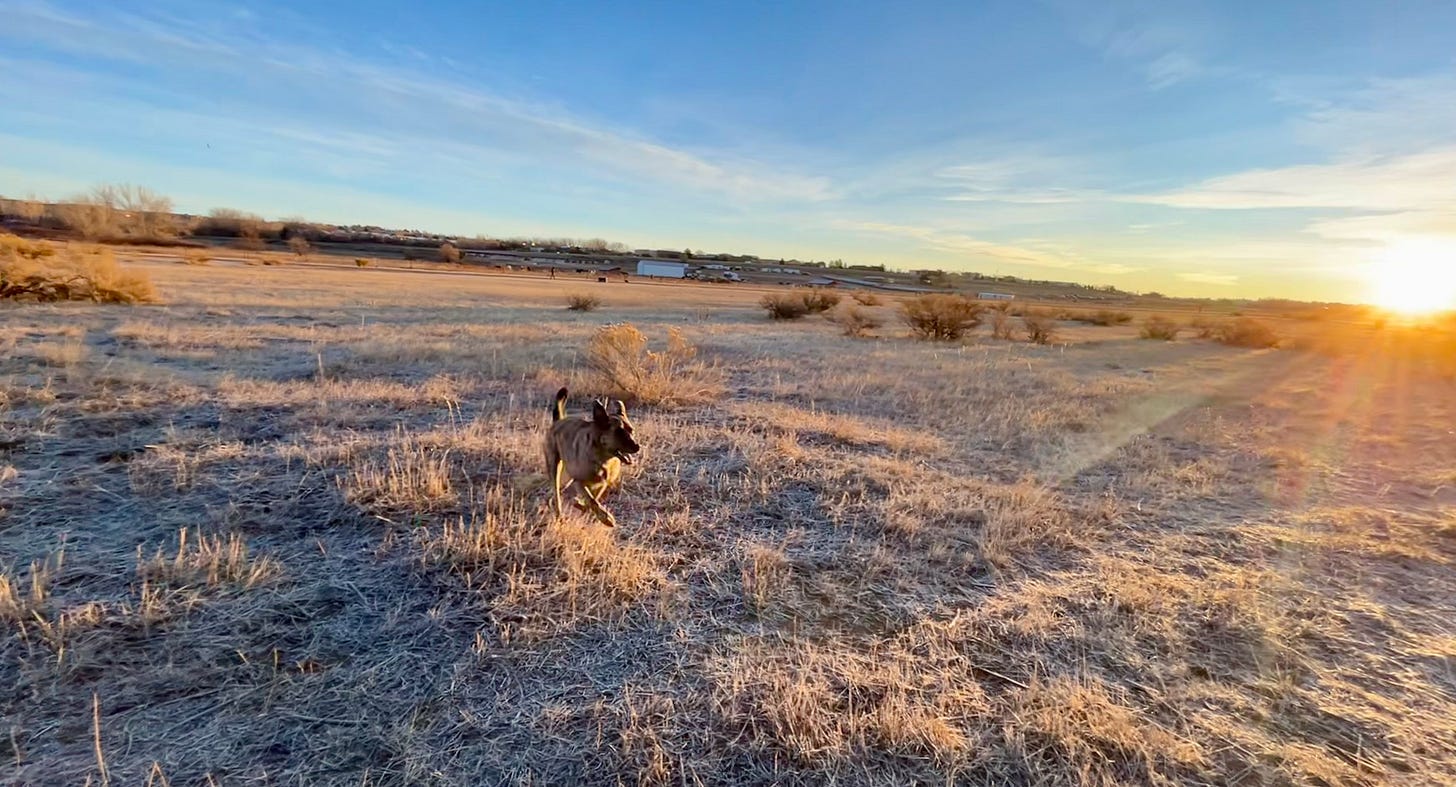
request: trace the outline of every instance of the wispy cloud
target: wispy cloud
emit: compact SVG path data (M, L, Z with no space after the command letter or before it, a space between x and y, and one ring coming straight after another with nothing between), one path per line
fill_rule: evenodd
M1202 272L1184 272L1177 274L1180 279L1191 282L1224 287L1238 285L1239 277L1233 274L1225 274Z
M1200 55L1203 37L1211 26L1211 19L1190 17L1193 8L1183 5L1172 5L1151 0L1111 0L1107 2L1090 3L1077 0L1048 0L1048 4L1063 14L1073 38L1111 60L1126 63L1140 71L1149 89L1160 90L1194 78L1225 71L1205 63Z
M1110 263L1086 259L1068 246L1061 244L1036 241L1035 245L1051 248L1034 248L1032 244L1010 244L987 240L961 232L928 226L886 223L870 221L838 221L835 226L849 231L886 236L914 241L925 247L966 256L983 264L997 262L1064 270L1075 269L1083 272L1107 275L1119 275L1134 272L1139 268L1119 263Z
M548 161L563 168L576 164L588 174L666 184L750 204L787 200L813 202L831 197L827 178L798 174L781 165L673 147L606 123L492 92L489 88L419 68L423 53L402 52L403 63L384 66L306 44L281 42L261 36L242 18L218 29L190 20L152 17L116 11L82 19L41 3L19 3L5 8L6 35L72 54L207 75L222 84L267 87L192 108L191 112L273 136L302 141L329 139L362 141L354 127L370 127L370 153L404 155L447 147L459 155L489 161L510 157L522 163ZM116 103L120 90L99 90L85 100ZM320 111L297 112L298 103L319 103Z

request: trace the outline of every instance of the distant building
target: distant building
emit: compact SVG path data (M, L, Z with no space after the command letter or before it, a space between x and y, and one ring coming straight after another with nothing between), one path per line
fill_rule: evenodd
M1016 296L1012 294L990 292L982 292L977 295L978 299L985 300L1013 300Z
M685 263L642 259L637 262L636 274L640 276L667 278L685 278L689 266Z

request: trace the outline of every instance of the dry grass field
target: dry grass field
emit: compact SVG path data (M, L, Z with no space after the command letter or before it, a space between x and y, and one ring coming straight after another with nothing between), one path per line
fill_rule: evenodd
M889 303L865 306L884 326L855 339L827 320L768 321L753 290L297 265L181 264L160 258L127 265L152 277L157 305L0 304L0 782L20 784L1402 784L1456 783L1456 385L1448 334L1302 323L1292 349L1241 350L1184 334L1175 341L1139 340L1139 325L1062 325L1051 345L994 340L988 324L956 343L911 340ZM592 394L638 393L632 412L644 453L608 504L621 524L612 531L575 512L556 522L547 513L540 448L550 394L565 383L579 409ZM642 331L658 374L613 383L585 363L600 327L626 321ZM602 299L595 312L568 311L565 296L582 291Z

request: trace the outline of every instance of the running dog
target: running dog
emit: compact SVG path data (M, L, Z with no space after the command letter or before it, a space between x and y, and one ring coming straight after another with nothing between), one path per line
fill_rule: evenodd
M558 391L550 408L552 423L544 443L547 477L553 487L554 510L557 517L562 516L562 497L563 475L567 476L567 485L575 485L579 494L575 503L580 509L590 511L604 526L615 527L615 517L600 504L605 494L619 484L622 465L632 463L631 455L639 453L640 447L633 437L633 429L622 400L597 400L593 402L591 415L587 418L568 418L565 407L568 391L564 386Z

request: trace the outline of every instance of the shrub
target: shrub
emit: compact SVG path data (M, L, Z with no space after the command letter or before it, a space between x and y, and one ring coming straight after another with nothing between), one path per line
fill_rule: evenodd
M444 243L439 248L439 257L440 261L451 264L459 263L461 259L461 254L457 247L449 243Z
M1021 316L1027 333L1027 338L1030 342L1043 345L1048 344L1055 339L1057 331L1056 321L1053 315L1045 311L1039 310L1028 310Z
M1075 321L1100 326L1110 326L1128 324L1134 319L1130 313L1103 309L1092 312L1070 312L1065 318Z
M928 294L909 299L901 305L901 317L916 336L924 339L951 341L960 339L964 334L979 325L981 321L982 306L962 296L942 294Z
M368 267L371 263L370 259L360 258L354 259L354 263L357 267L361 268Z
M854 292L851 297L859 304L865 306L877 306L882 305L883 301L879 296L871 292L859 291L861 292Z
M2 234L0 238L0 260L13 256L24 259L35 260L55 255L55 248L48 244L37 241L32 241L10 234Z
M992 308L991 315L992 336L997 339L1012 340L1016 339L1016 328L1013 319L1008 310L1002 304Z
M1175 340L1181 330L1181 325L1170 319L1157 314L1146 319L1141 327L1140 338L1145 339L1169 341Z
M871 331L882 327L883 321L880 317L858 306L852 305L829 316L830 319L842 328L844 335L854 337L864 337Z
M602 302L600 298L592 294L586 293L572 293L567 296L567 308L573 311L590 312L595 310L600 306Z
M311 246L306 238L299 235L294 235L288 239L288 247L297 256L302 257L308 254L311 249Z
M92 250L67 249L63 254L51 257L27 258L8 251L0 253L0 300L33 300L43 302L78 300L102 303L136 303L156 300L156 293L149 279L143 274L121 269L109 249L100 248Z
M211 255L207 250L201 249L193 249L185 252L181 255L180 259L183 264L192 265L205 265L211 261Z
M1249 317L1240 317L1230 322L1219 325L1214 332L1215 340L1226 345L1249 348L1269 348L1278 346L1280 337L1267 325Z
M602 327L593 337L586 350L586 365L598 378L600 392L635 403L669 406L699 403L716 397L721 391L721 377L716 370L697 359L697 349L685 339L677 328L669 328L666 346L662 351L649 350L647 337L629 322Z
M838 305L841 300L840 294L824 289L817 288L802 295L802 300L808 313L818 314L826 312Z
M802 296L795 294L767 294L760 301L760 306L765 309L771 320L793 320L803 318L809 311Z
M1189 327L1195 331L1198 338L1203 339L1209 339L1214 337L1218 329L1219 323L1202 317L1197 317L1190 322Z

